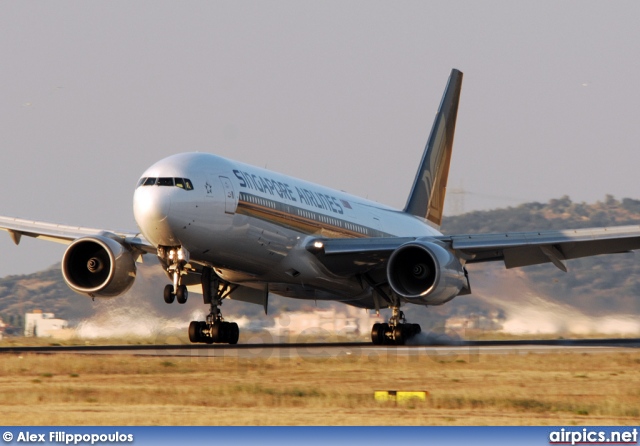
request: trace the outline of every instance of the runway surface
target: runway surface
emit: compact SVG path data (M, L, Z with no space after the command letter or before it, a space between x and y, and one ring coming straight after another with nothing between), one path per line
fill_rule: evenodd
M19 347L0 347L0 354L38 353L43 354L90 354L131 355L206 358L304 358L367 357L371 359L391 359L404 356L412 357L425 356L431 357L435 360L455 360L468 358L472 360L480 355L502 354L555 353L563 352L584 353L602 353L616 351L632 351L640 348L640 339L588 339L536 340L462 341L447 343L432 343L428 345L378 346L368 343L313 343L267 344L213 345L199 344L157 345L63 346Z

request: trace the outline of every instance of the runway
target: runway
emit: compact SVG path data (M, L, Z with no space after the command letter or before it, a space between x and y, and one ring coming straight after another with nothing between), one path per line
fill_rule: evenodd
M432 343L428 345L380 346L362 342L334 343L249 344L227 345L188 344L164 345L52 346L24 347L15 346L0 348L0 354L92 354L150 356L169 357L266 359L271 358L315 358L320 359L344 357L363 357L375 360L425 356L438 360L472 360L482 355L509 354L539 354L564 352L569 353L603 353L635 350L640 348L640 339L583 339L537 340L463 341L447 343Z

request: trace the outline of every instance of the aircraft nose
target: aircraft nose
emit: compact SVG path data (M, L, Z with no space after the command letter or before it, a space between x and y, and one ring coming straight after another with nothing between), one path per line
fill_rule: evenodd
M171 246L176 244L176 240L169 224L169 216L171 208L171 196L167 188L163 188L155 186L143 186L136 189L134 196L134 200L133 209L136 222L142 233L148 241L155 245Z

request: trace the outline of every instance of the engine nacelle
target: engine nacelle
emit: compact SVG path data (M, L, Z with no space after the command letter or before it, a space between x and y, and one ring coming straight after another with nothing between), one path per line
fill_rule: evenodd
M404 244L397 248L390 256L387 267L388 282L392 289L399 295L410 302L426 305L440 305L452 299L459 294L462 289L468 286L463 266L455 255L435 241L429 240L418 240Z
M132 253L119 242L99 234L98 236L85 237L75 240L65 251L62 261L62 274L68 286L77 293L91 297L114 297L127 291L133 284L136 274L136 267Z

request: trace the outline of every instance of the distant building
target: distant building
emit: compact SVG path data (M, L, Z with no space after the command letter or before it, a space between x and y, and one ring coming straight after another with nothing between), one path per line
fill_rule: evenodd
M374 322L383 322L382 318L378 316L372 315L361 309L348 307L343 311L339 311L335 309L321 310L317 310L310 312L305 312L301 311L284 313L274 318L275 325L267 330L278 336L289 334L306 334L310 335L329 334L357 335L369 333Z
M0 340L3 339L4 331L6 327L6 325L0 318Z
M24 337L53 337L57 331L58 332L68 327L68 323L66 320L56 319L54 313L44 313L40 310L35 310L31 313L27 313L25 316L25 322Z

